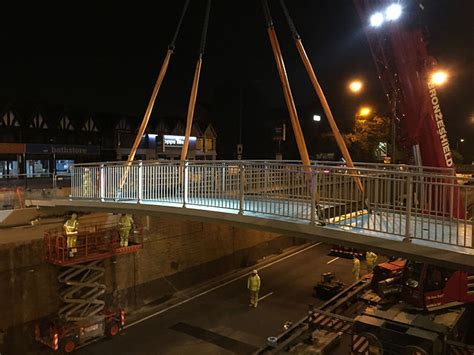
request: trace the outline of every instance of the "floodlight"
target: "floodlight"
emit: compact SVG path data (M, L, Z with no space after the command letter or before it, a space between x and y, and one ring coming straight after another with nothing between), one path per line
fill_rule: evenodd
M373 27L378 27L382 25L384 21L384 17L382 13L378 12L376 13L374 13L370 18L370 25Z
M402 13L402 9L401 5L397 4L392 4L386 8L385 15L385 19L389 21L393 21L398 19L401 15Z

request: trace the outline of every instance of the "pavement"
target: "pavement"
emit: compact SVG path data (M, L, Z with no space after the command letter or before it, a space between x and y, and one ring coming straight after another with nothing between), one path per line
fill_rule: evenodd
M195 354L249 354L266 344L267 337L282 333L285 321L295 322L306 315L309 304L319 305L324 302L312 296L313 287L320 279L322 273L329 271L347 285L353 282L351 273L352 259L336 258L328 255L330 247L324 244L314 244L309 248L303 249L293 255L282 258L278 261L267 262L265 266L259 267L262 284L260 291L260 301L257 308L249 308L249 296L246 288L247 272L230 279L215 280L214 286L196 294L189 294L189 298L184 297L182 301L150 313L147 319L129 322L127 328L113 339L103 339L77 350L77 354Z

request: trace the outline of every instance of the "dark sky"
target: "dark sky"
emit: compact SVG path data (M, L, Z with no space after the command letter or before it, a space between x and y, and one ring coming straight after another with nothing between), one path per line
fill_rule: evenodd
M0 59L0 96L69 105L94 111L130 114L138 117L142 116L167 47L172 36L184 1L173 0L141 4L137 2L115 3L113 7L103 8L88 5L46 8L44 3L4 13L0 26L0 41L2 48ZM212 9L198 101L224 108L219 112L229 112L229 116L215 118L217 129L227 126L237 127L231 121L238 120L239 86L246 92L245 99L254 104L259 101L267 109L285 107L259 0L242 0L238 1L214 0ZM337 119L343 128L351 125L355 108L364 103L372 104L379 112L387 111L363 29L364 24L358 16L351 0L292 0L287 3ZM430 53L452 73L450 83L439 92L452 142L462 136L468 141L474 140L473 80L473 25L474 2L470 0L425 0L425 23L430 34ZM205 0L192 0L176 45L176 50L156 105L154 115L183 114L186 110L200 39ZM269 0L296 102L299 107L318 107L317 100L293 44L277 0ZM351 97L346 90L347 81L354 77L365 79L367 88L360 98ZM251 129L255 115L244 111L244 131ZM303 109L300 117L302 121L311 119L310 111Z

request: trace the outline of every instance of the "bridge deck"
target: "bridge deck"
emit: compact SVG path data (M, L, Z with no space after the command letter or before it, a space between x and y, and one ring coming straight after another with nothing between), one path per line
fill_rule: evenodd
M403 242L404 236L381 232L362 228L369 226L369 220L378 220L378 216L370 215L365 211L361 211L357 217L350 217L343 219L345 224L336 224L339 218L335 217L324 226L310 224L308 219L255 212L245 212L240 215L239 210L188 204L184 209L181 203L145 201L139 204L134 201L112 201L106 202L82 200L54 199L56 200L39 200L29 201L31 205L42 207L61 207L66 210L87 211L100 211L136 213L165 217L189 219L212 223L228 223L245 228L249 228L268 231L333 244L343 245L360 249L370 249L381 254L398 256L437 264L458 269L463 269L474 272L474 250L470 248L444 244L433 240L425 240L413 239L409 242ZM440 229L442 224L438 223L438 234L442 235ZM470 236L467 241L472 240L472 225L470 229ZM445 223L444 230L448 228Z
M450 171L401 166L363 166L354 168L312 165L304 167L293 162L217 161L201 162L145 161L127 166L122 162L76 165L72 171L70 200L56 200L53 204L85 209L116 210L128 209L145 213L164 213L191 218L198 218L293 234L334 243L400 255L408 255L412 258L436 260L459 266L474 266L473 225L474 179L459 179ZM46 202L35 202L42 206Z

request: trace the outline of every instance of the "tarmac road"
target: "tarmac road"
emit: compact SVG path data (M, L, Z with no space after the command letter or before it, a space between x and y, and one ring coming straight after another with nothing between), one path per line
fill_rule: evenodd
M319 305L322 301L312 297L312 289L323 273L329 271L334 272L338 278L346 284L353 283L351 272L352 260L328 256L329 246L320 244L258 271L262 281L260 293L261 300L257 309L249 307L249 299L246 287L246 276L226 284L187 302L127 328L124 332L111 339L104 339L77 350L77 354L89 354L93 355L114 354L248 354L266 344L267 337L281 333L286 321L296 321L305 316L309 304Z

